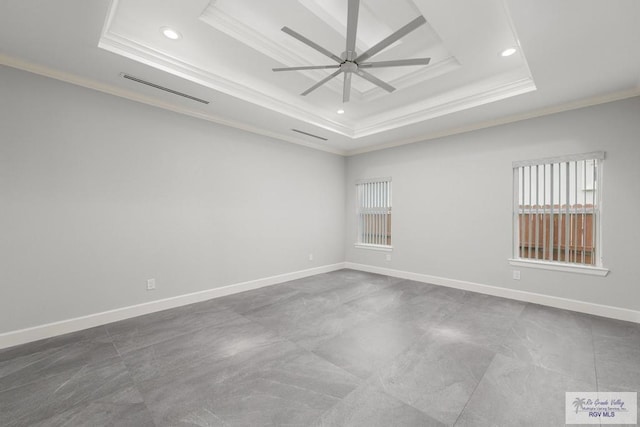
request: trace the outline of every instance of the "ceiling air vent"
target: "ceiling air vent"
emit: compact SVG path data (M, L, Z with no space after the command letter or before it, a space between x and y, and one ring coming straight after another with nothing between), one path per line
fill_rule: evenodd
M325 141L326 141L329 139L319 136L303 131L296 129L291 129L292 131L308 136L319 139Z
M204 100L181 92L141 79L124 73L120 73L121 77L142 84L155 88L160 90L192 100L198 102L205 104L209 104L209 101Z

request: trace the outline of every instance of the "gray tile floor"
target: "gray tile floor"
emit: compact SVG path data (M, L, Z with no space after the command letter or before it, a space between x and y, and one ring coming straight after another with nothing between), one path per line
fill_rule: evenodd
M564 426L564 391L640 391L640 325L617 321L436 286L350 270L342 270L141 317L0 351L0 425L5 426L377 426Z

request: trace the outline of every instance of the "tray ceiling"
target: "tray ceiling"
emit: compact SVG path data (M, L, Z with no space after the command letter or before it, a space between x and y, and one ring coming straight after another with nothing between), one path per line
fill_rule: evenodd
M299 94L334 70L297 71L274 73L271 68L286 66L324 65L332 62L323 55L281 31L282 26L288 26L338 55L345 50L347 1L283 0L276 2L249 0L185 1L177 2L150 0L114 0L99 43L99 47L254 104L350 138L360 138L535 90L524 54L520 48L513 57L504 58L498 54L507 47L518 47L518 39L502 1L465 2L465 7L451 7L454 2L362 0L358 26L357 51L364 51L421 14L428 22L375 56L376 61L424 57L431 57L430 65L379 69L370 72L398 89L391 94L363 79L354 78L351 102L342 105L342 78L338 77L305 97ZM158 30L166 25L182 33L181 40L165 41ZM346 114L335 115L341 107Z
M326 70L273 72L271 68L328 64L332 61L280 30L285 25L338 55L345 50L347 0L110 0L4 0L0 2L0 65L10 66L184 114L298 144L341 154L350 154L414 142L627 97L640 95L640 0L396 0L361 0L356 48L361 53L420 15L428 22L371 58L371 62L431 56L429 65L367 70L398 89L390 94L354 75L351 102L342 104L342 76L303 97L299 94L332 72ZM183 36L177 40L167 39L160 30L164 27L172 27ZM518 50L509 58L498 55L507 46Z

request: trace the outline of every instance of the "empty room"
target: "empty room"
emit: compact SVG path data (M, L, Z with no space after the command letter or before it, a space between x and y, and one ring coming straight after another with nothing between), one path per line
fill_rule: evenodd
M640 258L640 6L638 0L277 0L1 0L0 5L0 426L498 426L637 425L640 384L640 278L632 270Z

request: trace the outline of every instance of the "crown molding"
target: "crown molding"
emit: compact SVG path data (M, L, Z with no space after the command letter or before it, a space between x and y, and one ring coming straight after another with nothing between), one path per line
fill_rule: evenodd
M344 156L346 152L340 149L307 141L287 135L269 131L240 122L189 108L176 104L164 101L128 90L83 77L5 55L0 54L0 65L17 69L50 78L108 94L174 112L252 133L292 143L321 151Z
M388 82L398 90L404 89L415 85L421 82L427 81L443 75L461 68L461 65L455 57L451 56L432 64L430 63L428 67L422 67L413 72L389 81ZM361 101L372 101L388 93L379 87L374 87L362 93Z
M306 66L316 65L308 56L304 56L297 53L289 47L277 44L267 37L265 37L246 24L219 9L215 5L213 1L203 12L198 19L215 29L220 31L250 47L268 56L278 62L288 67L308 65ZM327 76L327 74L318 70L299 71L313 80L319 81ZM326 83L325 86L338 94L342 95L342 84L333 80ZM352 88L355 96L360 97L362 93Z
M102 35L98 47L133 60L251 103L337 134L351 138L360 138L459 111L535 90L535 85L530 77L517 79L511 74L498 76L486 81L481 81L442 95L367 118L364 122L357 123L352 127L327 119L323 112L311 111L300 106L289 96L283 97L262 93L245 84L240 84L234 81L198 68L144 45L109 32ZM457 60L446 61L445 67L455 66ZM491 87L478 93L479 88Z
M0 54L0 65L17 69L72 84L159 108L241 130L322 151L343 156L352 156L382 150L474 131L558 113L640 96L640 84L632 89L588 98L539 109L529 112L445 130L439 132L427 133L410 138L351 150L344 150L310 142L290 136L268 131L239 122L189 109L183 106L166 102L113 86L30 62Z
M300 102L291 96L280 94L266 94L252 88L251 85L243 84L213 73L207 72L184 62L177 58L165 54L159 51L116 34L109 32L101 36L98 47L127 58L144 64L203 86L223 93L253 104L347 137L353 137L353 132L349 127L333 120L327 119L322 112L313 110L295 105Z
M266 37L245 23L216 7L215 2L208 5L200 16L199 20L286 66L309 66L316 65L311 56L298 53L291 47L274 42L272 38ZM386 81L397 89L403 89L434 78L455 70L462 67L455 57L449 56L434 64L419 69L415 71ZM368 101L376 99L388 93L377 86L363 91L352 85L352 98L364 101ZM317 70L298 71L305 74L313 80L318 81L326 77L328 73ZM335 79L328 82L323 85L341 96L344 86ZM317 0L306 0L300 2L310 10L316 10L321 3ZM361 47L365 50L371 46L360 42ZM329 18L324 14L322 18ZM389 28L389 33L393 32Z
M489 79L478 81L417 103L406 105L367 117L363 120L354 122L332 119L326 110L321 110L291 94L246 78L241 82L212 71L203 69L145 44L115 33L111 29L118 0L113 0L98 46L106 50L209 88L348 138L356 139L387 131L524 93L536 88L527 70L521 69L495 76ZM277 44L267 37L261 37L257 31L215 7L215 3L210 3L198 17L201 21L284 64L298 64L310 62L292 50ZM391 83L407 90L419 81L431 79L461 68L459 61L452 55L437 64L395 79ZM356 91L355 96L361 98L363 102L373 100L383 95L382 90L373 87L361 95Z
M363 124L357 126L354 134L355 138L364 137L398 128L489 103L536 90L536 86L532 78L528 77L513 81L509 78L500 77L483 82L477 82L473 84L418 103L411 104L402 108L402 114L396 116L386 113L371 117ZM476 89L483 86L489 87L481 92Z
M312 58L298 53L290 47L276 43L272 39L261 34L245 23L217 8L213 1L198 18L203 22L252 48L289 67L305 65L309 66L316 65ZM462 66L454 56L448 56L438 62L401 76L386 81L397 89L404 89L453 71ZM374 86L363 91L352 85L352 99L363 101L371 101L387 94L383 89ZM317 70L299 71L313 80L318 81L326 77L328 73ZM328 81L324 86L341 95L344 86L335 80ZM300 2L312 11L322 2L315 0L306 0ZM364 50L368 49L370 46L360 42ZM389 28L389 33L393 32Z
M546 107L525 113L485 121L471 125L458 127L445 130L439 132L427 133L414 137L410 138L347 151L345 156L352 156L411 144L479 130L544 116L617 101L640 96L640 85L632 89L591 97L554 106Z

